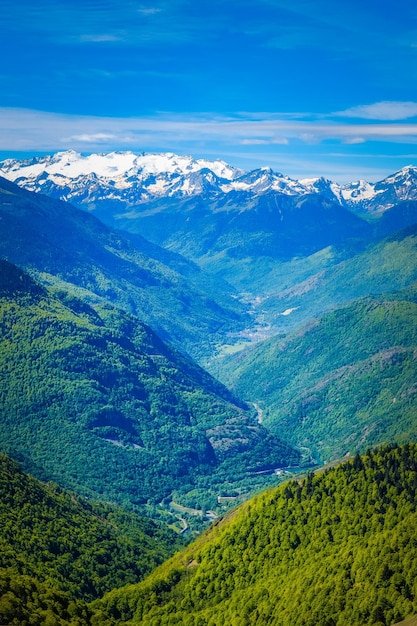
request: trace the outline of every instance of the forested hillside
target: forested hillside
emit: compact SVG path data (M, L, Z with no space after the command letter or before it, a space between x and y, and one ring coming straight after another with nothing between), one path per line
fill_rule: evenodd
M248 273L256 283L259 299L255 304L255 309L259 317L272 326L276 333L285 332L315 317L322 316L325 312L349 302L353 299L369 295L382 295L408 287L417 280L417 225L415 224L368 246L363 250L356 253L352 249L338 250L332 247L326 248L306 258L295 258L278 266L260 259L241 268L243 281ZM281 315L286 311L291 311L289 315Z
M62 623L57 618L76 624L88 623L90 613L85 603L98 597L106 591L141 579L179 547L178 536L153 522L112 506L83 500L72 493L65 492L53 483L43 484L21 471L17 463L0 454L0 622L18 626L26 624L43 626Z
M284 485L254 498L217 522L199 538L137 584L139 580L175 548L175 539L152 522L108 505L87 502L51 483L44 485L21 471L15 462L0 455L0 520L2 525L0 559L0 619L11 626L115 626L119 624L168 625L245 626L252 624L271 626L377 626L394 624L417 611L417 445L406 444L367 452L335 468ZM94 600L109 589L131 582Z
M123 624L150 626L388 626L417 613L417 233L414 196L400 202L396 188L386 190L387 207L368 204L370 186L358 205L355 187L338 189L322 179L311 182L309 190L299 192L290 180L259 170L229 190L225 179L214 192L204 170L189 180L201 191L164 197L155 177L148 184L159 193L140 207L123 186L124 214L111 211L111 223L132 229L132 234L107 227L88 212L22 189L0 178L0 451L0 505L0 622L14 626L116 626ZM180 553L173 556L180 533L192 540L211 520L214 525ZM348 462L302 479L310 467L337 463ZM237 507L245 499L290 477L294 479ZM178 534L140 517L139 512L167 522ZM290 193L260 188L269 181ZM411 182L406 167L397 185ZM111 181L105 202L114 203ZM210 370L210 374L188 357L189 353ZM93 194L83 205L94 211ZM153 235L152 244L139 233Z
M230 381L235 391L248 400L258 403L263 408L263 423L274 432L278 432L296 445L310 447L322 461L328 461L375 444L394 441L406 442L416 440L415 382L417 378L417 311L416 286L379 298L358 299L349 306L336 310L284 337L276 337L258 345L252 350L230 358Z
M41 478L56 480L59 484L87 494L130 505L156 504L166 498L170 500L173 490L183 495L197 488L194 496L199 509L209 496L216 507L218 492L233 483L246 493L268 480L268 476L259 476L256 471L299 463L300 454L258 424L254 411L239 403L228 390L195 364L170 348L137 319L110 306L95 309L65 292L48 290L36 283L15 266L3 261L0 266L0 364L2 375L0 382L0 404L1 408L0 449L23 463L23 467Z
M150 325L158 335L174 344L183 352L191 353L194 358L211 353L215 344L227 333L242 330L247 322L244 310L233 289L219 278L215 279L184 258L148 242L138 235L130 235L107 227L92 215L63 202L24 190L0 177L0 215L2 236L0 240L0 256L36 275L45 284L61 285L65 289L77 290L92 303L103 300L111 303L138 317L142 321Z
M356 626L392 624L417 611L417 445L407 444L401 447L392 446L367 453L363 458L358 456L336 468L312 475L299 482L291 481L250 501L215 525L193 544L159 568L141 584L109 593L94 605L96 625L141 624L148 626L179 624L186 626L245 626L252 624L272 626Z

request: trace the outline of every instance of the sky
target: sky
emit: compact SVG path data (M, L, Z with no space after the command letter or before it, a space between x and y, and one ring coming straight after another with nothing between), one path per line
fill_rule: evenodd
M2 0L0 32L0 158L21 158L71 149L84 153L130 150L137 152L170 152L202 158L219 159L246 170L266 166L294 178L322 176L341 182L363 179L375 182L409 164L417 164L417 4L412 0L101 0Z

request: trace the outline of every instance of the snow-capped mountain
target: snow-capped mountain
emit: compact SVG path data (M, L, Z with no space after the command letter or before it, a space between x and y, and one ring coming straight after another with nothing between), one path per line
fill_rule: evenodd
M135 203L165 196L176 197L214 193L246 192L252 195L272 191L288 195L304 195L308 193L322 193L331 190L332 183L321 178L298 181L267 168L256 169L248 172L235 168L220 160L211 161L168 153L156 154L136 154L132 152L116 152L101 154L82 155L72 150L48 156L24 160L8 159L0 163L0 175L31 191L42 192L59 198L78 202L95 197L129 200Z
M232 197L248 198L271 193L286 196L304 196L308 194L318 194L356 212L383 212L403 200L417 200L417 168L411 165L377 183L370 183L363 180L341 185L321 177L308 179L296 180L267 168L261 168L246 172L219 160L212 161L167 153L157 154L136 154L132 152L113 152L106 154L82 155L73 151L65 151L49 156L23 160L8 159L0 163L0 175L31 191L36 191L83 206L87 205L90 210L103 203L114 202L125 213L127 208L163 198L186 198L192 196L209 196L219 204L230 203Z
M70 150L65 152L59 152L50 156L40 157L22 161L9 159L1 163L2 169L10 172L10 176L17 177L21 171L26 178L36 179L45 172L49 175L61 175L75 180L81 175L95 174L99 178L113 179L134 174L140 174L145 177L162 173L174 175L186 175L206 168L214 172L217 176L230 179L235 177L242 172L219 160L211 161L184 156L179 156L171 153L153 154L136 154L132 152L115 152L99 154L82 155L74 151Z
M0 175L31 191L41 192L63 199L78 202L88 201L93 197L120 199L129 202L147 201L153 197L170 196L184 196L203 193L213 187L218 188L223 182L233 180L244 173L220 160L210 161L167 153L161 154L135 154L131 152L114 152L106 154L93 154L85 156L73 151L68 151L22 161L10 159L0 163Z
M352 208L356 207L371 213L382 213L399 203L399 202L417 200L417 167L410 165L403 168L397 172L376 183L370 183L362 180L341 186L337 189L334 187L335 194L343 201Z

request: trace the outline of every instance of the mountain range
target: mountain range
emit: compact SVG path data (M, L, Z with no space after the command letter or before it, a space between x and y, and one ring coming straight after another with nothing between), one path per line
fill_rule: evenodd
M7 168L21 185L39 184L56 195L63 176L89 188L89 200L82 211L70 203L21 188L3 178L0 183L0 214L5 236L0 243L1 255L24 269L66 301L83 302L95 311L111 304L149 324L163 341L167 340L186 355L191 355L250 405L254 403L260 418L269 431L321 462L400 435L395 428L404 403L399 402L390 413L388 399L380 406L381 422L377 429L374 409L359 419L358 409L350 408L348 391L361 372L367 370L366 389L378 389L376 362L392 367L382 353L401 354L396 386L405 390L413 370L407 350L413 350L413 291L417 275L415 226L408 226L415 218L414 193L413 168L409 167L375 185L375 193L361 183L369 202L379 193L388 200L382 211L365 213L364 205L354 212L347 205L347 187L330 197L329 190L337 188L320 180L299 182L286 179L286 188L276 182L283 177L265 169L244 174L219 161L211 163L173 155L135 155L128 153L82 156L70 152L24 162L7 161ZM92 197L99 198L99 189L87 184L90 176L120 190L143 194L148 178L183 181L176 191L158 183L160 211L151 212L148 196L138 204L152 220L152 233L165 232L164 246L168 240L187 242L188 259L139 235L107 225L97 219ZM366 336L368 366L359 358L360 350L356 348L348 361L326 356L328 346L344 345L342 326L358 320L348 333L352 345L358 346ZM191 185L198 175L201 180L227 179L235 188ZM373 341L379 336L369 323L383 318L382 337L389 338L389 346ZM407 411L402 417L404 438L414 430ZM314 365L309 344L320 345L318 359L328 367ZM343 399L346 416L342 418L331 398L332 394ZM367 305L356 298L373 297L377 313L367 314ZM223 281L220 269L233 266L232 281ZM299 353L309 355L300 369ZM318 375L310 380L304 373L317 370ZM336 310L349 303L350 314ZM324 437L322 413L327 415ZM231 198L241 194L242 205ZM130 222L143 224L146 217ZM337 195L344 199L344 205L336 200ZM339 436L342 419L344 436ZM385 306L385 299L397 304ZM241 429L248 419L241 417ZM319 402L316 388L322 389ZM307 410L310 422L302 416ZM248 184L242 192L243 178ZM239 437L238 429L230 439ZM341 346L338 354L347 354Z
M297 181L266 168L245 172L220 161L197 160L172 154L136 154L128 152L84 156L70 151L23 161L9 159L0 163L0 174L27 189L65 200L98 217L108 225L142 237L198 265L204 273L203 283L213 276L209 291L222 308L242 315L236 308L242 301L250 319L229 323L228 343L235 344L240 335L246 338L270 336L309 319L311 307L316 299L316 289L326 291L326 276L347 261L370 249L385 237L414 224L416 220L417 168L409 166L377 183L356 182L342 185L320 178ZM361 295L348 280L338 280L337 293L333 299L327 297L327 306L331 308L344 300L344 294ZM204 354L192 352L205 366L222 342L208 330L212 348L204 347ZM226 281L234 303L221 301L215 289ZM163 333L163 326L153 327Z
M0 426L0 449L47 485L23 473L12 460L0 455L0 513L3 530L0 570L0 621L16 626L110 626L135 624L330 626L387 626L417 612L415 579L417 314L417 169L410 165L380 182L339 185L322 178L297 181L264 167L247 173L225 163L164 154L115 153L85 156L69 152L22 161L9 159L0 164ZM150 573L180 545L166 526L182 537L195 537L211 520L214 524L193 543ZM231 510L256 492L284 482L277 490L270 490ZM324 465L314 476L308 471Z
M341 204L359 211L382 212L401 201L416 199L417 168L411 165L377 183L371 183L361 180L341 185L324 178L317 178L296 180L267 168L262 168L246 172L219 160L211 161L168 153L154 154L123 152L83 155L70 150L52 155L24 160L8 159L0 163L0 175L30 190L40 192L77 204L84 204L95 210L106 201L112 201L120 208L142 204L163 197L183 198L189 196L218 194L233 197L240 193L242 197L252 197L271 192L289 196L322 195L335 199Z
M0 215L2 232L8 234L0 240L0 256L34 273L44 281L60 281L65 289L70 285L83 292L83 297L93 302L103 298L138 316L144 322L148 323L161 337L170 341L185 352L190 351L195 356L212 352L214 346L224 335L244 328L247 321L244 310L232 288L219 279L215 280L186 259L150 243L139 236L120 232L108 227L93 216L66 203L24 190L4 179L0 179Z

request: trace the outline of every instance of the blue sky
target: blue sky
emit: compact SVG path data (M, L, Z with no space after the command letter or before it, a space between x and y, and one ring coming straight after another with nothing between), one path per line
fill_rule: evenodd
M85 153L118 150L175 152L199 157L220 158L245 169L267 166L296 178L323 175L339 182L357 179L378 180L408 164L417 164L417 6L414 0L240 0L137 0L102 1L94 0L3 0L0 27L0 157L23 156L73 149Z

